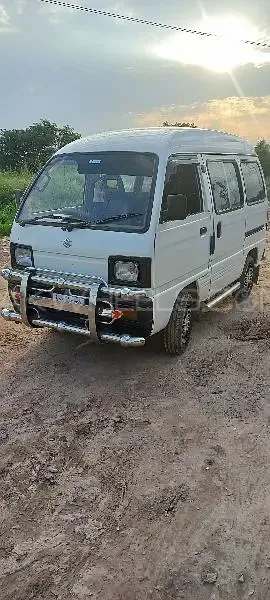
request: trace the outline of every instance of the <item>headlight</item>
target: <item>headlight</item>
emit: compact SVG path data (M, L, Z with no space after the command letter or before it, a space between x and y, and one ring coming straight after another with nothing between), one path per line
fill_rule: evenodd
M135 283L138 281L139 273L139 267L137 263L136 262L128 261L116 261L115 264L114 268L114 272L115 278L119 281L124 282Z
M150 257L139 257L131 255L127 256L121 255L109 256L108 263L108 282L110 285L131 284L131 287L147 288L151 288L151 283L152 281L151 276L152 262Z
M27 246L19 246L19 245L14 247L14 253L15 265L23 267L32 267L33 265L33 257L32 248Z

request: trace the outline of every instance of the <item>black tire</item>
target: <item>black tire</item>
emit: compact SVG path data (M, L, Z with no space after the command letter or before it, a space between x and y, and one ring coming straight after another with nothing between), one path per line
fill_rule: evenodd
M255 264L254 259L249 255L246 260L246 261L240 281L240 287L235 296L236 301L240 302L248 299L252 291L254 283L255 277Z
M179 355L184 352L188 345L190 340L193 320L193 312L194 300L191 294L188 290L183 290L179 295L176 301L168 324L164 332L164 346L166 353L173 355Z

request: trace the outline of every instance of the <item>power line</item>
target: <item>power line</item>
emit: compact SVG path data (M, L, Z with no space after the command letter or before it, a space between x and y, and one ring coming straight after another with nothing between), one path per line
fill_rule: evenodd
M37 0L42 3L67 8L96 15L108 17L139 24L151 26L173 31L196 35L204 37L213 37L217 39L227 39L223 36L212 32L201 31L197 29L191 29L184 27L161 23L140 18L116 13L85 6L81 6L60 0ZM265 49L270 49L270 43L267 41L243 40L239 39L234 41Z

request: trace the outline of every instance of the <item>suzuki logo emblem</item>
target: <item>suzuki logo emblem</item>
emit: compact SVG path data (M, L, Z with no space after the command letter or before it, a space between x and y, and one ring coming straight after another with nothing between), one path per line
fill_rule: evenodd
M66 238L63 242L63 246L66 248L70 248L72 245L72 240L71 240L68 238Z

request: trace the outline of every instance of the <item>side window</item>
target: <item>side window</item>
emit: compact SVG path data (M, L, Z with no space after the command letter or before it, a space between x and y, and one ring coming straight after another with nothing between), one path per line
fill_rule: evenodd
M138 193L145 193L150 194L152 185L152 177L144 176L136 176L122 175L122 181L124 186L125 192Z
M122 180L125 191L126 192L134 192L134 188L136 180L136 176L122 175Z
M152 178L150 177L145 176L143 179L142 188L142 193L146 193L150 194L152 185Z
M241 164L242 169L244 178L246 192L247 202L248 206L265 200L265 191L263 179L259 168L258 164L254 162L244 162L244 160Z
M244 205L244 201L242 185L238 165L235 163L231 162L227 161L229 162L224 162L224 166L227 182L229 193L230 210L235 210L240 208Z
M187 203L187 216L202 212L203 208L202 194L198 170L196 165L192 164L190 165L177 163L174 161L169 161L168 163L165 182L160 220L163 223L173 219L167 219L168 201L168 197L180 195L186 197Z
M208 161L208 168L216 213L218 214L232 211L241 208L243 205L243 193L239 170L237 164L232 161Z

